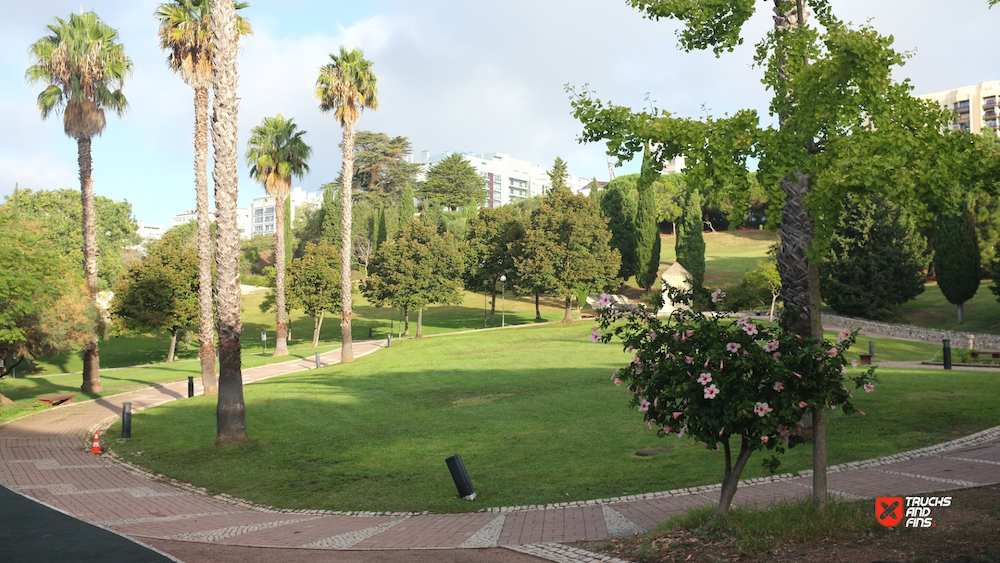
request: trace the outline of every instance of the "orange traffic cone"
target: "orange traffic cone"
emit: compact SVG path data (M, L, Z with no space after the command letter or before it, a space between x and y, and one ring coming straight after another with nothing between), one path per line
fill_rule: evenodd
M95 430L92 448L90 453L95 454L102 454L99 437L99 433Z

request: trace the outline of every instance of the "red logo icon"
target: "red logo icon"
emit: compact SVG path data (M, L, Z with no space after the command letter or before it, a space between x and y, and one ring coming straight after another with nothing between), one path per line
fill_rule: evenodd
M902 497L878 497L875 501L874 511L876 519L879 523L886 527L893 527L897 525L902 521L904 512L904 505Z

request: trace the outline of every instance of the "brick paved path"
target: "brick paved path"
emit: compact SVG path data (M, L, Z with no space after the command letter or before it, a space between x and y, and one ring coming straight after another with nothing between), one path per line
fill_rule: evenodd
M155 538L247 546L355 550L437 548L469 548L503 546L554 561L598 561L597 556L559 545L563 542L599 539L650 530L659 522L690 508L717 503L719 486L550 505L494 508L480 513L454 514L291 512L254 507L235 499L213 497L191 487L163 480L108 456L87 454L94 430L106 428L120 415L122 402L131 400L134 412L186 396L186 381L85 402L57 407L0 426L0 483L81 519L139 538ZM828 479L831 494L848 499L866 499L878 496L903 496L1000 482L1000 426L951 442L890 457L831 467ZM759 505L811 495L811 476L807 473L754 479L742 483L733 502L744 505ZM314 368L314 359L293 361L243 370L245 383ZM355 342L357 357L380 349L381 342ZM339 362L339 350L322 355L323 365Z

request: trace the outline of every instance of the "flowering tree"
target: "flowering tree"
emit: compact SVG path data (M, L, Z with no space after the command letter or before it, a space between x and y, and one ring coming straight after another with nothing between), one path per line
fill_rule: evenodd
M753 451L768 450L774 453L763 464L773 472L779 464L777 456L787 448L804 442L796 427L803 414L815 408L842 408L846 414L854 412L849 385L872 392L875 368L851 374L843 354L855 341L857 332L842 332L835 343L805 338L782 329L760 327L747 317L737 319L721 314L679 310L662 320L640 307L630 312L608 307L609 297L602 294L600 324L591 335L592 342L609 342L613 336L620 338L627 350L635 355L627 366L614 372L613 382L632 393L632 403L644 415L646 427L664 437L669 434L686 435L725 452L725 467L722 492L715 517L726 517L741 474ZM690 301L691 294L672 290L671 301ZM712 294L712 302L722 306L724 294L719 290Z

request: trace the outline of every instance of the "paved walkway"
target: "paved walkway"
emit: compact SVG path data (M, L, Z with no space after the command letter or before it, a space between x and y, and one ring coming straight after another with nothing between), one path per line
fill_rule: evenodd
M477 513L439 515L423 513L351 513L320 511L278 511L249 505L236 499L209 495L193 487L161 478L110 456L88 454L94 429L104 429L120 416L122 402L131 401L135 411L186 397L186 381L54 408L0 425L0 483L85 521L134 537L211 543L216 545L337 550L387 550L503 547L552 561L614 561L561 545L565 542L600 539L653 529L657 523L692 507L717 503L719 485L545 506L500 507ZM830 467L828 481L831 494L846 499L869 499L878 496L903 496L1000 482L1000 426L952 442L888 457ZM811 476L807 473L752 479L741 483L734 502L740 505L758 505L811 496ZM242 373L246 383L316 367L312 358L247 369ZM355 352L359 357L381 349L383 342L356 341ZM323 365L339 362L339 350L321 355Z

